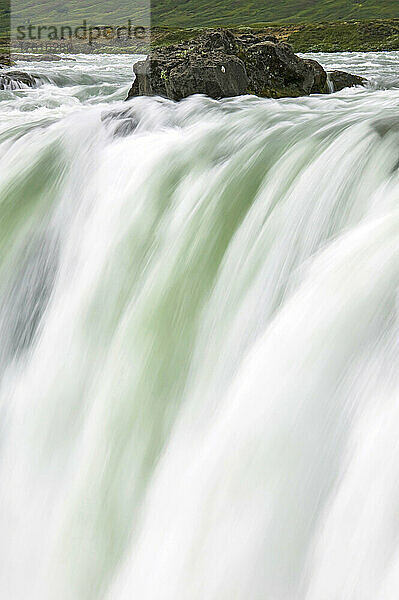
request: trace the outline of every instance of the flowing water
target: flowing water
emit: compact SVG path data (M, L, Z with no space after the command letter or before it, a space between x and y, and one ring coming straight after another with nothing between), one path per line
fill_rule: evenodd
M78 56L76 62L18 64L18 68L43 77L38 88L0 91L0 598L8 600L397 600L399 587L399 145L399 53L316 55L323 64L369 76L369 88L346 90L334 95L275 101L244 97L217 102L199 95L177 104L152 97L123 102L131 81L132 56Z

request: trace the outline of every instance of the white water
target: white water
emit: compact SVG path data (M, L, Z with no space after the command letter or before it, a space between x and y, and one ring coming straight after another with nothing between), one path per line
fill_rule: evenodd
M10 600L397 600L399 585L399 383L398 379L399 191L399 54L319 55L322 63L370 76L372 86L327 96L275 101L247 97L218 102L198 96L178 104L144 97L123 104L131 78L131 57L78 57L77 63L21 63L17 68L51 77L54 82L32 90L0 91L0 598Z

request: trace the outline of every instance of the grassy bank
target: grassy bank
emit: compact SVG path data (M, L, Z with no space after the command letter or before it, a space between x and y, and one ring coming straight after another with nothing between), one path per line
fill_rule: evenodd
M236 31L244 30L271 33L291 43L296 51L341 51L394 50L399 49L399 0L270 0L266 3L253 0L148 0L147 7L151 6L151 16L154 46L160 46L186 40L198 34L201 28L227 27ZM0 0L0 37L10 26L11 13L15 23L30 21L35 25L80 26L85 19L91 25L126 25L128 18L138 25L146 10L146 1L120 0L114 5L107 0L68 0L66 7L55 0L37 0L32 3L15 2L11 5L10 0ZM124 50L111 42L105 50L119 52Z
M399 19L380 19L367 21L347 21L316 23L284 24L259 23L250 25L231 25L227 28L236 33L255 33L261 37L269 35L274 35L279 39L290 43L296 52L328 52L351 51L382 51L399 50ZM175 44L193 39L207 28L153 27L152 32L152 44L154 48ZM117 45L107 41L107 46L94 44L90 49L86 43L77 44L75 51L84 52L137 53L137 47L126 45ZM0 35L0 54L9 51L7 40Z
M232 25L250 25L254 23L304 23L353 20L390 19L399 18L398 0L269 0L265 2L258 2L254 0L151 0L151 17L153 26L184 27L215 27ZM30 2L0 0L0 22L8 20L11 8L14 19L18 19L22 22L27 19L36 24L64 24L79 25L85 19L95 25L105 24L109 25L120 23L133 15L135 11L139 13L143 4L134 0L118 0L117 4L106 0L68 0L65 6L58 0L37 0Z
M273 35L291 44L296 52L322 52L357 51L380 51L399 50L399 19L392 20L351 21L301 24L254 24L250 26L232 26L228 28L237 33L252 32L261 35ZM197 36L204 29L198 28L153 28L153 46L160 47L175 44L181 41L186 41Z
M399 17L399 11L398 0L269 0L265 2L256 2L252 0L152 0L151 5L153 25L180 27L214 27L232 25L250 25L254 23L313 23L318 22L352 20L393 19Z

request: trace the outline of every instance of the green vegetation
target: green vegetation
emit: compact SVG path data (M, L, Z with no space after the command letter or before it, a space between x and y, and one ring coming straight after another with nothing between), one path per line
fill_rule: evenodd
M273 34L291 44L295 51L344 51L399 50L399 0L270 0L266 3L261 3L256 0L152 0L151 4L153 29L152 38L155 47L173 44L195 37L205 27L227 27L237 32L252 31L267 35ZM111 6L108 0L67 0L65 6L57 0L38 0L33 3L26 0L13 0L13 17L17 13L21 18L28 18L35 24L50 24L80 26L85 19L92 25L119 25L129 18L137 0L120 0ZM116 52L137 51L134 47L118 46L111 41L91 48L95 52ZM1 33L8 25L10 13L8 0L0 0L0 47L1 43Z
M10 16L11 12L10 10L11 0L0 0L0 39L9 31L10 23Z
M236 33L256 33L261 36L274 35L279 39L290 43L296 52L328 52L351 51L380 51L399 50L399 19L358 22L353 21L333 23L286 25L257 24L250 26L233 26L229 28ZM185 42L198 36L204 29L200 28L169 28L157 27L152 30L152 46L156 48ZM137 47L108 45L98 46L93 45L91 51L97 53L137 53ZM78 50L84 52L86 44L83 44ZM4 46L3 52L8 53L8 46ZM0 55L2 52L2 45L0 36Z
M147 0L151 6L152 24L158 27L212 27L236 25L249 25L255 23L310 23L332 21L387 19L399 18L399 0L269 0L263 3L256 0ZM121 0L111 3L107 0L67 0L65 3L59 0L12 0L12 18L29 19L35 23L80 25L85 18L94 25L115 25L132 16L137 15L145 8L146 0ZM7 20L10 10L11 0L0 0L0 25Z
M399 20L385 21L345 22L303 25L298 27L296 31L288 34L287 41L292 44L295 50L299 52L320 51L328 52L343 51L374 51L399 50Z
M231 30L236 33L256 33L262 35L274 35L279 39L290 43L296 52L372 51L399 50L399 19L395 20L355 21L328 23L321 23L282 25L259 24L250 26L231 26ZM202 29L153 28L152 43L154 47L166 46L189 40L199 35Z
M260 2L256 0L152 0L152 16L153 24L157 26L184 27L213 27L239 24L243 25L264 22L277 23L301 23L348 20L392 19L399 17L399 5L398 0L269 0L265 2Z

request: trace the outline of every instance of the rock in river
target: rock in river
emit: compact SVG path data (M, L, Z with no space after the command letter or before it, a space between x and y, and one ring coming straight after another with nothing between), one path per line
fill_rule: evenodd
M29 74L24 72L16 71L10 71L6 72L0 72L0 90L20 89L31 88L37 87L43 83L42 78L33 74Z
M328 75L331 83L333 87L334 92L338 92L345 88L359 86L363 86L368 82L365 78L342 71L336 70L335 71L329 72Z
M323 68L317 61L298 57L293 51L292 47L272 36L261 37L252 34L234 35L228 30L211 30L190 41L154 50L145 60L137 62L134 66L135 80L127 98L144 95L156 95L178 101L193 94L205 94L216 99L247 94L270 98L297 97L317 93L328 93L327 74Z

